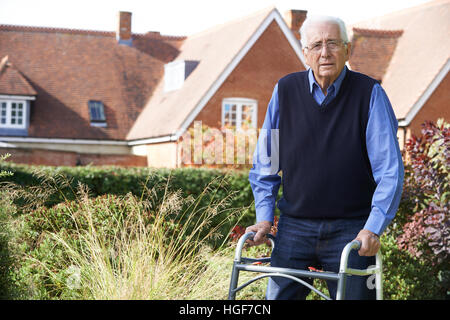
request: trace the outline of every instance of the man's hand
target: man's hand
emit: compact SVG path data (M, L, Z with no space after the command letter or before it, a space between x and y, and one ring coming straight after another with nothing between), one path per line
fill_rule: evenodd
M362 229L358 234L355 240L359 240L361 242L361 246L359 251L357 252L361 256L375 256L378 251L380 247L380 241L378 235L368 230L364 229Z
M251 246L259 245L267 241L266 233L267 235L271 230L272 223L268 221L262 221L246 228L245 233L252 232L256 232L255 237L254 235L253 241L251 240L247 240L246 243L247 243Z

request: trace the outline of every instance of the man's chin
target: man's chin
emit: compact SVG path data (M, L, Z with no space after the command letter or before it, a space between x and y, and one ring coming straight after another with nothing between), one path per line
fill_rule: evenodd
M327 70L321 69L319 73L320 77L325 78L333 78L335 77L337 72L336 71L335 69L331 69L330 67L329 71L327 68Z
M336 66L334 65L322 65L318 67L321 72L328 72L326 73L332 72L336 72Z

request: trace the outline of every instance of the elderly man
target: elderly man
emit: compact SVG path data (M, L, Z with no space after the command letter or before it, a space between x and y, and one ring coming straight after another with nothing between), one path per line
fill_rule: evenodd
M350 256L349 267L364 269L375 264L374 257L380 247L379 237L394 217L400 201L403 179L403 164L396 136L397 121L387 96L377 81L365 75L349 70L345 65L351 51L343 20L331 17L308 17L300 29L303 52L310 69L285 76L275 86L255 152L253 165L249 177L255 200L257 223L246 230L256 232L253 241L249 241L250 245L257 245L264 242L273 222L275 202L281 182L283 183L283 194L277 205L281 213L271 262L271 266L305 269L309 267L320 267L327 271L338 272L340 255L345 245L356 238L362 243L360 250ZM278 277L269 278L266 299L306 299L309 289L289 279ZM376 291L367 282L365 277L353 276L347 281L346 294L347 299L373 299ZM336 297L336 282L330 281L327 285L332 297ZM277 174L281 169L282 177Z

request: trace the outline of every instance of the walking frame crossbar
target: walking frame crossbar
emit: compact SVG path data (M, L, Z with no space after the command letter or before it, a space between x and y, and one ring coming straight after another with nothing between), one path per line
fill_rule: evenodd
M343 300L345 297L345 285L348 276L355 275L362 276L371 275L375 275L375 287L377 300L383 300L382 279L382 257L380 251L376 255L376 265L365 269L358 269L348 268L348 261L351 250L359 250L361 243L355 240L347 244L344 248L341 254L340 265L338 273L324 271L320 272L267 266L255 265L255 263L266 263L270 262L270 258L250 258L242 257L242 251L246 241L254 238L255 232L247 232L239 240L236 247L230 283L228 299L233 300L236 298L236 293L247 286L256 281L268 277L282 277L290 279L304 285L326 300L332 299L316 288L300 278L314 278L326 280L337 281L338 283L337 287L336 300ZM239 273L243 271L263 273L246 282L238 287ZM270 234L265 235L271 241L272 251L275 247L274 236Z

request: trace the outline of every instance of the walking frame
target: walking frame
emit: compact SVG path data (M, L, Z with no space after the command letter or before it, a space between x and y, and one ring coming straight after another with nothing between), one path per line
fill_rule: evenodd
M237 243L231 276L228 299L233 301L236 297L236 293L250 284L260 279L268 277L284 277L295 281L307 287L326 300L333 300L316 288L300 278L315 278L327 280L338 281L337 285L336 300L344 300L345 296L345 285L348 277L354 275L364 276L369 275L375 275L375 280L376 300L383 300L382 275L382 257L380 251L376 255L376 263L375 267L371 266L366 269L356 269L348 268L348 261L351 250L359 250L361 243L355 240L347 244L341 253L340 266L338 273L324 271L320 272L301 270L289 268L274 267L257 265L254 263L266 263L270 262L270 257L258 258L250 258L242 257L242 250L246 241L254 238L255 232L248 232L243 235ZM238 287L239 272L244 271L263 273L248 281ZM275 246L273 235L267 233L266 237L270 240L273 250Z

